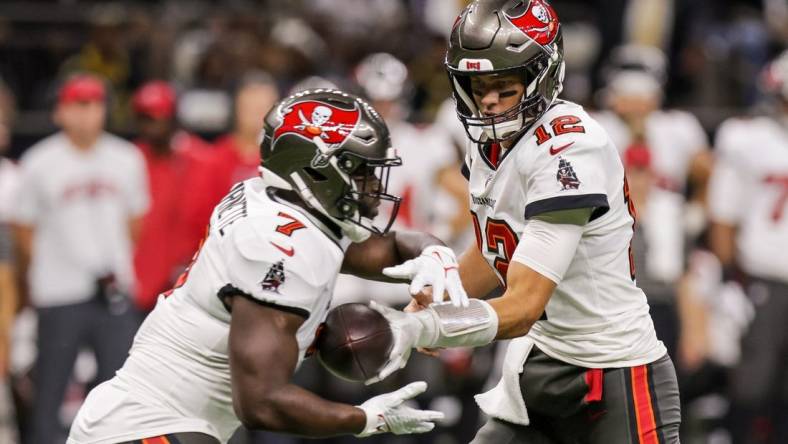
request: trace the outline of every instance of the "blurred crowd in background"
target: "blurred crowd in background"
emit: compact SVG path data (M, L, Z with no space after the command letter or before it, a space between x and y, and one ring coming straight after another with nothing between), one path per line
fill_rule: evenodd
M172 288L200 243L213 207L235 182L257 175L262 117L279 98L301 89L339 87L365 96L387 121L404 166L392 172L391 190L404 198L396 228L432 231L460 253L475 242L465 180L460 173L466 135L455 115L443 63L446 39L455 18L467 2L460 0L278 0L89 2L76 0L0 2L0 295L0 443L60 444L85 393L120 367L136 328L162 292ZM788 233L782 216L788 203L788 53L778 57L788 44L788 2L779 0L553 0L563 26L567 74L562 97L586 106L607 130L621 152L638 217L633 247L638 282L647 294L657 330L677 366L683 399L683 442L688 443L788 443ZM475 350L443 350L437 359L420 355L389 381L370 387L338 380L309 359L297 375L298 382L330 399L357 403L406 381L427 380L431 388L418 402L447 414L437 431L421 436L369 438L373 442L464 443L473 436L481 420L472 396L494 383L503 344ZM760 217L736 170L748 161L730 153L741 145L785 170L765 183L773 188L769 219L751 223L750 212ZM337 283L335 303L376 299L401 307L409 301L406 287L343 277ZM236 443L298 443L298 438L240 430ZM66 189L55 189L58 176L82 178ZM772 144L768 155L760 155L761 144ZM68 200L83 202L77 209L63 205Z

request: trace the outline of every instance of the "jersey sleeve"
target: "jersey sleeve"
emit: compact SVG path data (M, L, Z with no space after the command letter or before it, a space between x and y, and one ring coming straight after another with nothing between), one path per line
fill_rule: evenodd
M742 166L738 159L739 135L742 123L732 121L721 125L716 142L716 160L709 184L709 210L711 219L717 222L733 225L737 224L744 214L749 205L745 202L746 190L746 179L742 174ZM745 142L744 146L748 146Z
M225 247L225 254L228 258L227 263L229 280L223 288L225 292L229 290L242 295L258 303L301 315L306 318L311 314L325 284L313 270L320 266L320 254L311 255L301 249L297 251L288 237L267 233L247 220L239 223L232 231Z
M709 143L706 134L697 118L692 114L682 111L674 111L677 117L678 123L675 127L685 141L688 155L691 156L707 148Z
M525 175L526 201L524 216L528 219L547 212L583 208L609 208L605 185L606 157L603 144L594 142L594 138L585 135L581 137L565 135L552 138L551 144L537 147L536 154L521 163L521 172ZM596 131L603 131L597 127Z

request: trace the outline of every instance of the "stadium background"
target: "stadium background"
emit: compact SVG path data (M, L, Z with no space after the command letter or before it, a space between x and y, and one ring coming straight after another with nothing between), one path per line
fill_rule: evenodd
M132 140L139 135L132 99L136 90L151 80L169 81L178 96L174 118L182 129L205 140L204 149L234 127L234 92L250 78L266 79L281 96L306 85L335 85L396 106L395 119L409 122L417 131L408 133L416 145L422 133L445 145L430 153L430 144L406 148L404 171L421 178L408 192L436 189L435 201L414 198L404 225L439 232L460 249L474 241L462 204L452 200L457 178L446 171L459 169L461 129L446 111L449 88L442 64L447 33L465 2L457 0L167 1L94 2L63 0L59 1L8 1L0 3L0 130L0 147L8 159L16 160L35 142L57 130L50 117L60 84L73 73L90 72L105 78L109 93L107 130ZM668 62L662 67L645 62L643 68L658 81L663 108L685 110L698 120L711 155L719 123L733 116L769 112L771 98L761 83L763 68L788 44L788 4L783 0L553 0L553 5L562 21L568 70L563 97L599 111L607 107L616 74L627 62L616 49L628 43L660 49ZM684 424L682 438L685 443L731 443L727 420L726 373L736 365L738 333L745 328L723 316L718 323L730 326L727 333L703 327L699 331L693 314L682 309L682 284L693 277L691 256L706 250L703 234L709 222L704 207L706 173L686 171L699 176L672 190L682 196L680 217L661 221L682 233L681 270L670 277L637 275L656 287L660 335L669 342L682 384ZM330 399L359 403L370 395L417 378L430 381L430 391L418 402L447 412L447 420L437 431L421 437L374 437L369 442L466 443L481 421L471 396L495 381L496 346L475 351L459 350L444 351L439 359L417 357L397 377L371 388L341 382L308 360L295 379ZM0 399L0 422L11 440L19 427L18 440L24 443L33 390L31 375L35 370L34 313L28 307L17 317L6 384L13 389L13 399ZM60 417L65 428L93 380L90 353L78 359L74 382L68 387ZM337 298L341 301L381 297L396 305L405 302L403 287L382 288L347 279L340 281ZM406 64L408 76L386 72L364 76L357 66L369 53L388 52ZM776 442L788 419L784 411L761 424L761 435ZM236 442L295 443L299 438L239 432ZM734 349L731 359L715 359L705 346L693 347L689 332L704 343L727 340L718 347ZM624 161L634 169L649 170L649 163L635 149ZM715 317L717 301L700 299L700 309ZM399 69L395 62L379 60L379 69ZM648 243L643 243L640 260L648 261ZM325 442L348 442L353 438L336 438Z

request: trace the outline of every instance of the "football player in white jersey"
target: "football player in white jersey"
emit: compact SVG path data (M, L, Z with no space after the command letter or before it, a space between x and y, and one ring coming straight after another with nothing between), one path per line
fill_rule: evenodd
M494 339L512 338L503 366L501 382L491 391L476 397L480 408L491 417L475 437L472 443L679 443L680 407L675 370L663 344L656 337L645 294L636 286L630 244L635 216L617 149L602 128L578 105L558 99L564 71L560 22L547 1L479 0L470 4L455 22L445 60L459 116L470 138L465 163L478 244L461 255L459 269L463 285L471 298L482 298L498 286L506 288L502 296L486 300L472 299L469 308L437 303L413 313L403 313L372 304L389 319L397 333L390 364L379 373L380 378L404 364L412 347L478 346Z
M408 259L414 292L429 283L442 295L444 287L459 305L467 304L452 252L433 237L422 233L387 232L397 211L393 211L384 229L377 228L373 221L383 200L396 205L400 199L386 192L389 168L402 164L390 143L388 129L375 110L361 99L336 90L317 90L298 93L283 100L266 117L261 146L261 176L236 184L213 212L208 234L189 269L169 294L163 295L138 332L126 363L113 379L97 387L88 396L72 426L68 444L105 444L127 442L192 444L226 442L238 426L310 436L423 433L432 429L442 413L409 408L402 403L427 389L424 382L415 382L395 392L377 396L356 407L326 400L289 382L294 372L304 358L330 305L336 274L346 272L372 278L387 279L380 271Z
M711 245L726 270L726 277L741 281L755 308L755 316L742 341L742 356L731 377L732 412L729 423L732 427L734 442L784 442L788 433L788 425L785 421L788 398L784 389L788 376L783 358L788 352L788 330L785 319L788 308L788 51L785 51L764 69L763 84L776 105L773 114L754 117L731 118L722 123L717 133L716 142L717 159L710 183L709 206L712 222ZM756 422L771 422L769 426L757 427Z

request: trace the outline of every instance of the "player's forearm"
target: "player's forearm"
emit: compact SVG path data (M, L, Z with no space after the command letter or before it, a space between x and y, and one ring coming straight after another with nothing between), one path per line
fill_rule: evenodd
M460 278L465 289L469 297L474 298L482 298L486 296L500 285L497 277L495 273L486 261L474 243L461 255L458 261Z
M493 308L498 316L498 332L495 339L508 339L523 336L528 333L533 324L542 317L547 303L555 288L556 284L529 267L518 262L512 261L507 276L508 287L504 294L500 297L491 299L487 301Z
M136 216L138 217L133 217L129 219L128 225L128 229L129 237L132 243L132 244L136 244L139 239L142 228L142 222L143 216Z
M21 225L14 225L14 232L16 259L16 281L18 292L18 300L23 303L27 300L28 296L27 274L31 260L34 230L31 226Z
M713 223L710 232L710 245L712 250L719 259L724 267L732 267L735 263L735 244L736 226L718 223Z
M18 300L15 278L15 273L10 265L0 263L0 335L5 335L10 332L11 324L15 316Z
M418 257L425 248L435 245L445 246L444 242L438 238L428 233L411 231L398 231L394 233L395 235L395 246L398 259L398 263Z
M364 429L366 422L366 414L360 409L350 405L328 401L309 391L295 385L290 384L277 389L264 399L257 401L254 405L242 407L239 416L246 427L254 429L262 429L277 432L313 437L325 437L346 434L358 434Z
M347 249L342 267L342 272L351 274L368 279L390 282L401 282L401 280L389 278L381 273L384 268L398 265L405 261L419 256L424 248L434 245L445 245L440 239L427 233L404 231L389 232L384 236L374 236L364 242L357 244L352 244Z

